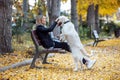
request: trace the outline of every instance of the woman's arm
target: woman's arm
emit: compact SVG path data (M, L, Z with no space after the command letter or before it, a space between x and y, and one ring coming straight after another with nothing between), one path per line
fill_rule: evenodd
M38 30L42 32L51 32L55 27L57 23L58 22L54 22L49 28L45 28L45 27L41 25L39 25L43 27L40 27L38 25L37 30Z

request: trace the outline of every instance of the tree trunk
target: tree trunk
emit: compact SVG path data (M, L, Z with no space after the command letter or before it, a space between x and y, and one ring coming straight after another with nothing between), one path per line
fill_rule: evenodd
M94 4L92 4L88 6L87 15L87 21L88 27L91 27L91 30L90 35L91 33L90 37L91 39L92 35L92 31L95 30L95 17Z
M71 21L74 23L76 31L78 32L78 18L76 6L77 6L77 0L71 0Z
M27 17L28 7L28 0L23 0L23 17L26 22Z
M98 13L99 9L99 5L97 4L95 7L95 27L98 33L100 33L99 20L99 14Z
M13 51L12 50L12 43L11 45L12 36L11 27L12 29L11 25L11 21L12 9L12 0L0 0L0 53L5 53Z
M23 12L23 16L21 24L22 24L22 29L25 30L26 30L28 26L27 25L27 16L28 12L27 14L28 10L28 6L29 8L28 4L28 0L23 0L23 8L22 6Z
M82 27L82 15L80 15L80 24Z
M49 24L51 25L58 16L60 16L60 4L61 0L47 0L47 5L49 18ZM59 34L60 36L60 27L55 27L55 29L53 31L54 36L56 39Z
M84 34L84 31L82 19L82 15L80 15L80 17L78 18L80 18L79 22L80 22L79 26L81 26L79 27L83 29L81 31L80 34L83 38Z
M0 72L5 71L9 69L18 67L23 66L25 66L31 64L32 60L33 59L28 59L30 60L25 60L21 62L16 63L8 66L6 66L2 68L0 68Z
M109 23L109 15L106 15L106 22Z

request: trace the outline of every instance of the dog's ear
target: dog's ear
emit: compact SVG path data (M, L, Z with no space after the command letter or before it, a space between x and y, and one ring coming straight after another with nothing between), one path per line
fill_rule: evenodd
M62 22L61 26L63 26L65 21L65 18L63 17L61 22Z
M58 17L59 21L57 22L59 22L58 26L63 26L65 21L65 16L60 16Z
M60 21L61 22L61 26L64 25L65 19L64 15L63 17L62 15Z

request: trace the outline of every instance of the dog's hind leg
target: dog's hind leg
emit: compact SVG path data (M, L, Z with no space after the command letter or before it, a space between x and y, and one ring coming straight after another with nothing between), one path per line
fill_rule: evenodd
M74 57L74 61L75 67L73 71L78 71L78 61L79 61L77 57Z
M83 59L79 59L80 65L80 69L81 71L84 70L83 64L84 66Z
M86 50L83 48L79 50L84 54L82 55L84 55L88 57L91 57L92 55L93 54L88 55L90 54L87 54Z

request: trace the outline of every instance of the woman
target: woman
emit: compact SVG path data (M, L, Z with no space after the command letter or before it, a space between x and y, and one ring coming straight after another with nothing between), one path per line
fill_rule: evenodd
M71 52L70 48L68 44L64 42L59 42L52 40L51 36L50 36L49 32L52 32L56 25L59 24L59 20L57 18L52 25L48 28L46 28L46 17L42 15L40 15L36 17L36 32L38 36L38 37L41 41L41 43L43 47L48 49L59 48L65 49L67 51Z

